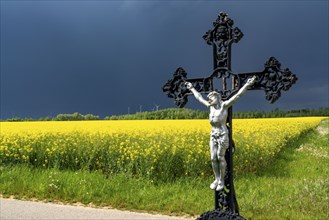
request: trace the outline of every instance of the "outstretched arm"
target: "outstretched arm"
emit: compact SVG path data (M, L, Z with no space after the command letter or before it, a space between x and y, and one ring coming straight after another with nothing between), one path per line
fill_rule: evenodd
M211 106L210 105L209 102L205 100L199 92L193 87L192 83L188 82L185 83L185 84L188 89L192 92L194 96L199 102L207 107Z
M247 89L253 85L256 78L256 76L252 76L254 77L249 78L246 83L247 84L245 84L241 87L237 93L228 100L222 103L227 107L231 107L243 94L247 91Z

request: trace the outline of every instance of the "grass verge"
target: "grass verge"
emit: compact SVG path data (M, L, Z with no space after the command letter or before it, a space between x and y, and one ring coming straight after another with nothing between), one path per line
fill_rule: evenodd
M106 176L98 172L74 171L60 171L56 169L35 169L22 165L14 166L1 166L0 181L0 191L3 197L15 196L15 198L24 199L34 198L50 202L57 201L68 203L79 202L85 204L92 204L96 206L109 206L114 208L154 212L172 215L183 215L187 214L195 217L208 210L213 209L213 192L207 188L212 179L192 178L183 178L171 183L154 183L148 179L142 178L134 179L123 174ZM329 156L328 135L329 120L324 120L319 127L291 143L279 155L277 159L271 166L265 167L255 173L248 173L235 179L235 183L237 196L240 207L240 214L248 219L329 219Z
M268 167L265 167L254 174L249 173L238 178L235 184L241 213L245 217L249 219L329 219L329 142L329 121L328 119L321 122L318 127L286 146L272 165Z

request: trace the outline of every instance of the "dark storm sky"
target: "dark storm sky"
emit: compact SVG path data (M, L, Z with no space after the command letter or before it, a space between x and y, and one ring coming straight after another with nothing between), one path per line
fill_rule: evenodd
M328 1L77 1L29 1L1 0L1 118L55 116L60 113L68 113L79 112L83 114L92 113L102 117L114 114L124 114L139 111L150 111L156 104L163 108L175 107L172 99L167 98L160 88L170 78L177 67L182 66L187 71L190 78L203 77L210 75L212 71L212 50L201 37L211 26L220 11L226 11L245 35L240 42L233 45L232 70L238 72L261 71L266 60L273 55L281 62L282 67L287 67L298 76L299 81L274 104L270 104L265 100L264 91L249 91L235 106L235 111L285 109L328 107ZM186 108L206 109L190 97Z

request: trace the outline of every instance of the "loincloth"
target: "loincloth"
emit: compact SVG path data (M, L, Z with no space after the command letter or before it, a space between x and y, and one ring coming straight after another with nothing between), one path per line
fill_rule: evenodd
M228 134L226 133L215 132L211 132L210 138L212 142L225 150L229 147L229 141Z

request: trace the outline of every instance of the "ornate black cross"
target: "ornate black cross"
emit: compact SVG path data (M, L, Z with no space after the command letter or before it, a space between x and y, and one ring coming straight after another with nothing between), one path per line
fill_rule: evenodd
M266 94L266 98L270 103L274 103L281 95L281 91L286 91L296 82L297 78L288 68L282 69L279 61L275 57L270 57L265 63L263 71L246 73L234 73L231 69L231 45L240 41L243 36L243 34L239 28L233 27L234 23L232 19L230 19L226 13L220 12L217 19L213 24L213 29L207 31L203 37L207 44L212 46L213 50L213 72L209 77L201 78L188 79L187 74L183 68L178 68L174 73L172 79L168 81L162 88L169 98L174 98L176 105L182 108L188 101L188 96L193 94L185 87L185 82L191 82L194 88L201 93L209 93L216 90L221 94L223 100L227 100L239 90L249 77L256 76L255 84L248 90L264 90ZM229 129L230 146L225 156L227 163L227 170L225 180L225 189L219 192L215 191L215 209L229 210L230 212L239 213L239 209L235 194L233 179L233 153L234 143L232 137L232 107L230 107L227 121L227 125ZM215 83L215 79L221 80L221 88L217 90Z

